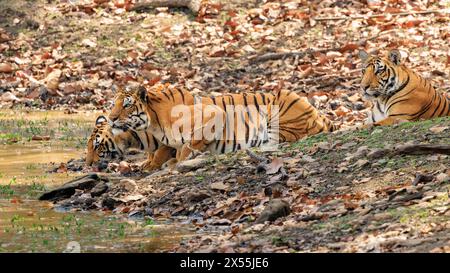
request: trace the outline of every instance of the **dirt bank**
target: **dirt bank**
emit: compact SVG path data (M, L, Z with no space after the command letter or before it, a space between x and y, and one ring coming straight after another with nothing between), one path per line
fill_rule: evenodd
M265 252L319 251L370 252L411 251L448 251L450 219L449 200L449 160L450 118L432 120L361 130L348 130L327 135L323 134L310 137L293 144L284 144L278 152L255 152L250 156L244 152L215 156L204 155L187 162L179 171L166 169L149 174L134 173L125 178L113 170L117 166L111 163L107 170L112 173L101 173L110 181L97 183L93 189L77 190L72 197L62 200L58 204L79 209L98 209L150 218L166 217L190 222L198 228L198 236L183 243L172 251ZM267 163L259 160L268 159Z

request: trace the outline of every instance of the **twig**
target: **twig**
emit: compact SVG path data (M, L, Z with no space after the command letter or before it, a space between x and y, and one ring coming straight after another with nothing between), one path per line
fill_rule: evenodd
M436 153L441 154L450 155L450 145L440 144L404 144L406 145L401 145L394 148L393 152L396 154L421 155L426 154L432 154Z
M293 57L302 58L308 55L313 56L317 53L325 53L331 51L341 51L343 47L333 47L335 48L324 49L320 49L316 50L308 49L304 51L298 52L293 52L273 53L269 53L258 56L253 57L249 59L250 64L254 64L271 60L276 60L288 58ZM368 38L362 40L356 43L359 47L365 45L368 41L373 40L383 35L385 35L394 31L395 30L391 30L383 31L375 35Z
M193 13L197 14L200 9L201 5L201 0L144 0L146 1L136 3L130 10L136 11L137 10L142 10L146 8L167 7L185 7L190 9Z
M347 20L364 19L380 17L384 17L388 15L395 16L419 15L423 14L442 13L445 11L441 10L429 10L427 11L406 12L393 13L381 14L368 15L354 16L333 17L323 17L315 18L312 20L319 21L340 20Z
M257 56L250 58L250 63L253 64L266 61L273 60L286 59L284 58L295 57L302 58L306 56L307 55L311 55L311 56L315 53L321 53L329 51L335 51L339 49L323 49L317 50L307 49L306 51L300 52L292 52L274 53L270 53L264 54L260 56Z
M248 149L245 150L247 154L248 155L253 159L258 162L263 163L267 163L269 160L266 158L265 157L256 155L255 153Z

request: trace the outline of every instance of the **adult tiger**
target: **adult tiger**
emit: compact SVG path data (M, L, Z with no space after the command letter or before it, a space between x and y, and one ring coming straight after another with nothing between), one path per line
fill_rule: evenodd
M366 51L360 51L359 56L363 63L361 87L364 97L372 102L372 108L369 116L367 120L367 124L373 123L373 125L391 125L402 120L412 121L450 115L450 102L446 95L434 89L430 81L423 78L412 70L401 64L401 53L397 50L391 50L385 58L374 56L370 56Z
M89 166L98 162L103 159L114 159L116 158L123 159L126 150L132 148L148 152L148 159L140 166L144 170L153 170L161 167L161 165L174 156L174 149L170 147L163 145L153 136L144 131L135 132L131 130L114 135L106 117L100 115L96 120L94 129L88 141L87 149L86 164Z
M242 115L235 112L233 113L235 120L239 119L244 121L245 126L244 139L240 143L236 137L239 131L235 130L231 138L227 133L227 138L218 140L212 145L208 143L209 150L215 153L224 153L261 145L269 140L275 131L281 141L295 141L305 136L323 132L333 131L337 128L331 121L321 114L303 98L293 92L282 90L274 93L246 93L220 96L216 97L203 97L200 101L202 105L213 105L220 108L229 114L227 106L235 106L254 107L259 111L266 105L268 110L267 114L268 130L262 133L269 137L261 137L260 126L265 124L260 123L255 126L248 126L256 122L249 122L253 117L247 113ZM133 91L120 91L116 97L114 105L109 117L112 122L112 127L117 130L125 131L129 130L138 131L148 131L164 144L178 149L189 140L180 138L175 140L172 128L174 120L172 116L172 108L178 105L188 105L194 101L191 94L187 91L159 85L148 92L144 87ZM273 118L278 120L276 127L271 127ZM231 123L235 129L237 123ZM257 138L249 138L250 134ZM279 111L274 111L275 107ZM227 130L232 128L227 126Z

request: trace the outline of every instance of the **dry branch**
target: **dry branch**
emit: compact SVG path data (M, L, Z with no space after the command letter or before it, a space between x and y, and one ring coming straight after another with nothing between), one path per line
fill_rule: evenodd
M316 53L325 53L331 51L339 51L344 47L333 47L335 48L324 49L320 49L316 50L308 49L304 51L298 52L293 52L273 53L269 53L258 56L253 57L249 60L251 64L254 64L271 60L276 60L289 58L294 57L302 58L308 55L312 56ZM358 46L364 46L368 41L373 40L381 36L385 35L394 31L395 30L386 30L388 31L383 31L371 37L362 40L357 43Z
M323 21L342 20L346 20L365 19L381 17L384 17L388 15L395 16L399 16L418 15L429 14L438 13L442 13L445 11L439 10L429 10L427 11L407 12L392 13L384 14L365 15L357 16L353 16L333 17L329 17L315 18L312 20L319 21Z
M260 156L251 151L252 150L247 149L245 150L248 156L257 162L262 163L266 163L270 160L262 156Z
M130 9L135 11L138 10L142 10L148 8L167 7L172 8L176 8L185 7L189 9L194 13L197 14L200 9L202 0L144 0L146 1L138 2Z
M450 155L450 145L440 144L404 144L406 145L401 145L394 148L394 153L397 154L420 155L427 154L441 154Z

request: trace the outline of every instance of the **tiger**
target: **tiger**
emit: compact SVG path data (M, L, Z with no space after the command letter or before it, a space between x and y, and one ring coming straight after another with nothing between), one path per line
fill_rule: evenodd
M416 121L420 119L428 119L450 115L450 102L448 97L443 93L438 91L434 88L429 80L425 79L401 63L401 55L399 50L395 49L389 51L386 57L382 57L372 56L362 50L359 52L359 56L362 61L362 73L361 88L364 98L373 103L365 126L378 126L391 125L403 121Z
M148 152L147 159L141 166L141 170L151 170L160 168L164 163L175 156L175 151L173 148L163 145L153 136L144 131L135 132L131 130L114 135L108 120L105 116L102 115L97 117L94 129L87 143L87 148L86 165L90 166L104 160L109 160L117 158L123 161L126 150L132 148Z
M240 141L236 136L238 130L234 130L234 135L230 138L217 140L210 143L203 142L202 147L208 146L209 151L217 154L231 152L252 147L260 146L268 142L275 131L278 135L278 140L285 142L292 142L306 136L324 132L331 132L339 128L309 103L306 98L301 97L294 92L285 90L269 93L250 93L230 94L213 97L200 97L200 105L212 105L225 111L227 118L228 114L226 108L230 106L242 106L247 107L252 106L259 111L263 106L267 106L268 111L265 117L270 125L272 118L278 118L277 128L270 128L262 133L260 129L261 123L256 126L249 126L249 120L253 118L248 115L233 118L244 120L245 128L243 128L245 135L244 141ZM192 94L187 91L176 88L172 88L167 85L159 85L148 91L143 86L132 91L120 91L115 98L109 117L115 130L122 131L147 131L154 135L163 144L177 149L177 159L180 159L180 148L190 140L186 139L174 139L175 132L171 130L174 121L170 114L174 106L181 105L192 105L195 99ZM271 115L275 106L279 110ZM250 139L250 135L257 136ZM195 143L188 143L193 147ZM187 156L183 155L181 161ZM252 127L253 135L249 128Z

